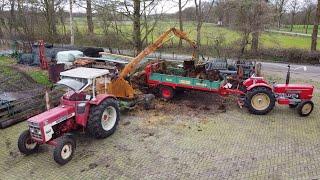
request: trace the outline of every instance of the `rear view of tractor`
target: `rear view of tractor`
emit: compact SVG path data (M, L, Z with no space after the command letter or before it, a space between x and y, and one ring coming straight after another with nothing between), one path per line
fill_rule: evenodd
M113 95L105 94L96 95L96 81L101 80L105 80L109 72L107 70L88 68L77 68L60 73L62 78L57 84L69 88L68 92L63 95L59 106L28 119L28 130L25 130L20 136L18 142L18 147L21 153L28 155L36 152L40 145L45 144L49 144L54 146L53 158L58 164L62 165L67 163L72 159L76 146L75 137L71 133L74 131L85 131L94 137L99 139L108 137L114 133L118 124L120 118L118 102ZM87 92L93 92L90 94Z

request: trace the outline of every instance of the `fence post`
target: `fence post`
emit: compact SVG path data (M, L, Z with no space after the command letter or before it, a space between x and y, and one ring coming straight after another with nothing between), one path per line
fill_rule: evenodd
M48 90L45 91L45 95L46 109L49 110L50 108L50 100Z

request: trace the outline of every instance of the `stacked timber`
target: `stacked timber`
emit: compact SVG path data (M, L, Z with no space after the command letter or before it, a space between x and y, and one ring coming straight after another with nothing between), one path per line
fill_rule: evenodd
M26 120L31 117L41 113L45 111L47 106L45 98L45 92L40 92L30 97L25 98L12 101L4 100L0 100L0 128L2 129L8 127L12 125ZM60 90L54 90L49 92L50 103L50 107L54 107L58 105L59 103L60 98L63 94L64 93Z

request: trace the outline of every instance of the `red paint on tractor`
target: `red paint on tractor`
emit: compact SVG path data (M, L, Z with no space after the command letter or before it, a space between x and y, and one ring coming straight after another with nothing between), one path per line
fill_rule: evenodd
M56 121L57 119L66 118L73 115L74 117L74 113L75 109L73 106L65 105L61 105L57 107L44 112L29 119L28 118L28 122L30 122L42 125L42 126Z
M116 97L112 95L108 94L101 94L99 95L98 95L93 99L90 101L89 102L90 104L97 105L101 103L103 101L108 98L112 98L116 99Z
M313 96L314 86L312 85L294 84L278 84L274 86L274 92L277 94L299 94L299 98L305 100L310 100Z

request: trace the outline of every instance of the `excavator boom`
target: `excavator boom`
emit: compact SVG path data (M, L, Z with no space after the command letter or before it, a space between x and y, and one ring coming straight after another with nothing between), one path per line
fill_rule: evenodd
M179 30L175 28L171 28L163 33L155 42L147 47L142 51L134 58L125 67L121 72L118 78L115 79L111 81L111 82L108 86L108 93L115 95L116 97L125 98L129 98L129 99L134 97L134 91L132 87L125 79L129 74L133 72L140 62L148 55L152 53L163 45L166 41L170 39L169 35L172 33L176 36L184 40L185 40L195 49L197 48L196 43L188 38L186 33Z

